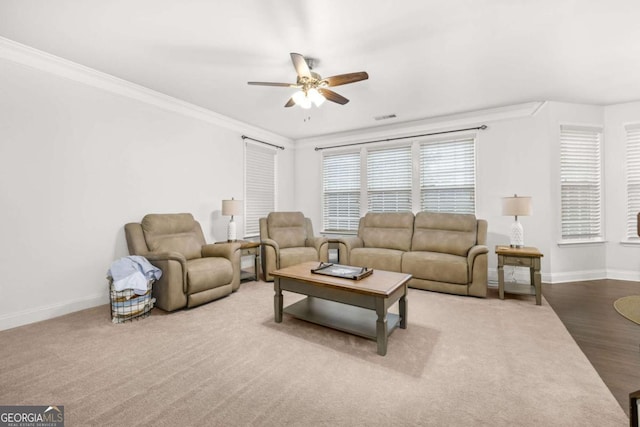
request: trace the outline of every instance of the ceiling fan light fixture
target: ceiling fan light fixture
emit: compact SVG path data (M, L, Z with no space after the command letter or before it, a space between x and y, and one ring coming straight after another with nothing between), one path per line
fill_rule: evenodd
M307 92L307 96L316 107L320 107L324 102L326 99L316 88L312 88Z
M293 101L302 108L307 109L311 108L311 102L309 98L307 97L306 93L302 91L297 91L299 92L294 93L292 97Z

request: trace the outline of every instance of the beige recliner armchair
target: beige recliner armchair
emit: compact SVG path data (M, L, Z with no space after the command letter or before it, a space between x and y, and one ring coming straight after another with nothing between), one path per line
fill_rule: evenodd
M262 249L262 260L264 276L266 281L274 281L271 271L308 261L328 262L328 239L324 237L314 237L311 220L307 218L300 212L272 212L266 217L259 220Z
M191 308L227 295L237 290L240 284L240 243L206 244L200 224L188 212L178 214L147 214L140 223L129 223L125 225L125 233L130 255L142 255L163 272L162 276L153 286L153 295L156 299L156 306L166 311L172 311L185 307Z

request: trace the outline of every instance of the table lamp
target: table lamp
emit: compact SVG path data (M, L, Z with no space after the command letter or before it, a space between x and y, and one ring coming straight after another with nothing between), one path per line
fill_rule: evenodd
M515 221L511 224L510 239L510 246L513 248L520 248L524 247L524 233L522 225L518 220L518 216L526 216L531 215L531 197L519 197L515 193L513 197L502 197L502 215L515 217Z
M228 242L237 241L236 234L236 224L234 220L234 215L241 215L243 212L243 206L241 200L236 200L233 198L230 200L222 200L222 215L227 216L231 216L230 223L229 221L227 232Z

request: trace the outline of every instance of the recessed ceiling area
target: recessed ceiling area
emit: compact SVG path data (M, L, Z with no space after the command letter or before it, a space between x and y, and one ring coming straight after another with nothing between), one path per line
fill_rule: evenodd
M305 138L525 102L547 100L604 105L640 100L640 27L636 21L640 13L640 2L628 0L601 1L579 0L501 1L456 0L444 2L406 1L322 1L248 0L232 2L187 2L176 0L156 0L87 2L82 0L3 0L0 4L0 36L126 80L207 109L293 139ZM296 82L289 52L296 52L315 59L314 70L323 76L366 70L370 79L340 87L340 93L351 101L344 105L329 102L307 110L283 107L296 89L246 85L248 81ZM376 121L376 117L396 114L392 120Z

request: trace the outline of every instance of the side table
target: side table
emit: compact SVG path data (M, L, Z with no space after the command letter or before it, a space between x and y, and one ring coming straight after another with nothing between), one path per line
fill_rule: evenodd
M258 281L260 277L259 263L260 251L260 242L242 240L238 240L234 243L241 243L241 257L246 256L254 256L254 270L253 274L250 272L245 270L241 270L241 281L252 280ZM229 243L227 241L214 242L217 243Z
M541 305L541 284L540 261L543 255L537 248L533 247L513 248L509 246L496 246L495 251L498 257L498 269L499 295L500 299L504 299L504 293L535 295L537 305ZM503 267L506 265L524 267L530 268L530 284L505 283Z

